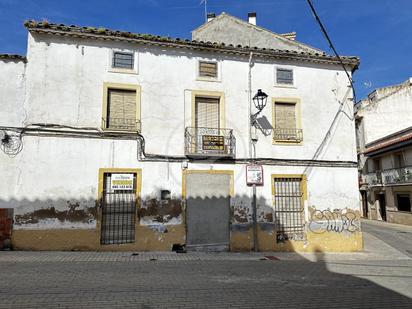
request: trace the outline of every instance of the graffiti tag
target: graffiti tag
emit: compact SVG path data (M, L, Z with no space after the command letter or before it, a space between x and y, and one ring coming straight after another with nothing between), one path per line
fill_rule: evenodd
M339 233L346 232L350 232L352 233L357 231L360 229L359 222L356 213L349 211L345 213L338 211L325 210L321 211L317 209L312 215L311 221L309 223L309 228L312 232L320 234L327 232L335 232Z

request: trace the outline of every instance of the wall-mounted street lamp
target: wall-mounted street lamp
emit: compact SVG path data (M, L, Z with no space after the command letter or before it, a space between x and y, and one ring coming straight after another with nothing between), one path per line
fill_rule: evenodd
M254 96L252 100L253 100L255 106L258 111L259 112L255 114L255 116L261 112L263 110L267 103L267 99L268 95L260 89L258 89L258 91Z

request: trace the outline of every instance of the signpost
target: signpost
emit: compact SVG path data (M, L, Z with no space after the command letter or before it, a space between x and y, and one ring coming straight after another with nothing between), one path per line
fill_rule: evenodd
M263 186L264 182L263 171L263 167L260 165L251 164L246 166L246 182L248 186L254 185L259 186Z
M258 251L257 230L257 213L256 190L256 186L263 186L264 182L263 172L263 168L262 165L251 164L246 166L246 182L248 186L253 186L253 198L252 202L253 218L253 224L254 246L254 251Z

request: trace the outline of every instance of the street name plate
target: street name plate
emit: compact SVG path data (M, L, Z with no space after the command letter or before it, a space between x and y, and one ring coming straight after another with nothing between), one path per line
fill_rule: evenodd
M247 185L256 185L261 186L264 184L263 175L263 167L260 165L251 164L246 166L246 181Z

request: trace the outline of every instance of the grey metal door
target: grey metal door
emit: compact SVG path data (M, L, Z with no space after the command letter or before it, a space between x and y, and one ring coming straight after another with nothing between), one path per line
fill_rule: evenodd
M230 232L229 233L230 212L230 187L231 175L227 174L192 173L186 174L186 198L187 208L186 212L187 234L187 250L224 251L229 250Z

